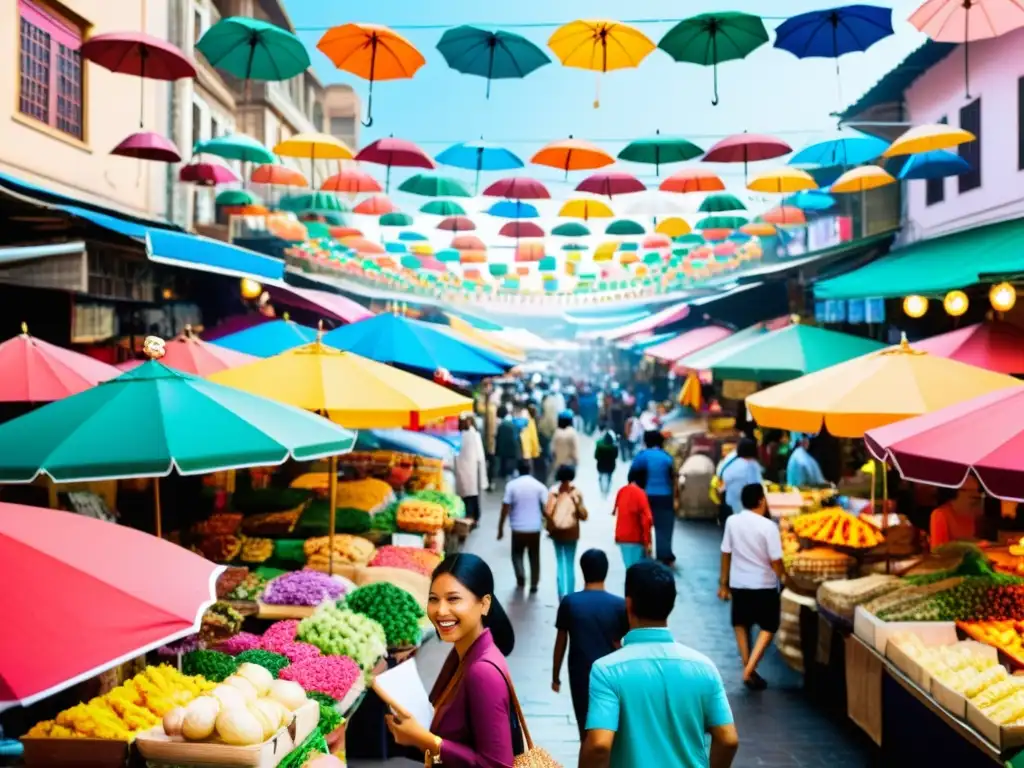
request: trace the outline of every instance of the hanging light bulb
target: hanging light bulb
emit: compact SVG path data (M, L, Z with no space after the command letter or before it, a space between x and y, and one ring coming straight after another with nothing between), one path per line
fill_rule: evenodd
M969 306L969 301L967 296L963 291L955 290L947 293L943 301L943 306L947 314L953 317L958 317L963 315L967 310Z
M997 311L1002 312L1006 312L1010 310L1014 307L1016 300L1016 292L1014 286L1006 281L992 286L989 292L989 298L991 306Z
M923 316L928 311L928 299L919 295L911 295L906 297L903 302L903 311L907 316L915 319Z
M242 297L247 300L253 300L258 299L263 292L263 288L260 283L250 278L242 278L240 285L240 289Z

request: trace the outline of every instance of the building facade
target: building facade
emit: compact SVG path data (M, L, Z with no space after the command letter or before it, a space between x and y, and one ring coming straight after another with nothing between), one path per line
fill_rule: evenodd
M351 86L347 84L333 84L327 86L325 99L328 123L327 129L330 134L346 143L353 151L357 151L359 144L359 131L361 123L361 103L359 97Z

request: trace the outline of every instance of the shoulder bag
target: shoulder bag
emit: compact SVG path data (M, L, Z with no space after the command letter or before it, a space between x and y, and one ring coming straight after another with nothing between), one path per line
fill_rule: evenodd
M545 749L535 746L532 740L513 685L508 677L498 665L485 659L484 661L497 669L505 681L509 692L510 702L510 724L512 736L514 759L513 768L564 768L561 764L554 760Z

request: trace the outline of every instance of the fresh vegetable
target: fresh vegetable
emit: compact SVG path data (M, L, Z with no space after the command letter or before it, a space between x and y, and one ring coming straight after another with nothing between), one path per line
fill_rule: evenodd
M236 658L240 665L238 674L242 674L242 667L246 664L254 664L258 665L269 672L273 679L277 677L279 672L290 663L287 657L278 652L267 651L260 648L243 651Z
M350 657L366 672L387 652L387 641L385 632L381 625L372 619L343 607L325 606L299 624L297 638L318 648L326 655L341 655Z
M428 489L424 489L410 494L411 497L424 501L438 504L444 507L448 516L455 519L460 519L465 517L465 505L462 499L457 495L451 492Z
M185 654L182 660L182 671L188 675L199 675L208 680L215 683L222 683L236 671L237 664L234 658L224 653L214 650L198 650Z
M165 714L162 723L165 733L169 736L177 736L182 735L183 726L186 710L182 707L176 707Z
M283 575L270 582L262 597L263 603L277 605L316 606L329 599L336 599L344 593L343 585L329 576L315 571L304 570Z
M328 656L307 660L290 666L281 672L281 679L295 681L306 691L318 691L339 700L343 699L349 692L354 684L362 678L362 671L357 663L350 658L343 656Z
M215 650L225 653L231 656L237 656L244 652L262 647L262 638L252 633L246 632L242 632L228 638L217 645Z
M399 503L396 500L371 518L371 530L378 531L384 533L393 533L398 530L397 519L397 512Z
M300 708L307 701L305 692L301 686L293 681L280 679L273 682L269 690L268 697L285 707L288 711L293 712Z
M324 737L317 728L307 738L290 753L279 763L278 768L304 768L310 760L319 755L328 756L329 750Z
M987 577L994 585L1003 585L1024 584L1024 579L997 571L983 552L975 546L970 546L963 550L963 555L961 561L955 568L917 576L908 576L905 580L914 585L923 586L959 576L972 576Z
M275 676L266 668L258 664L246 661L240 663L237 672L238 675L248 681L255 689L258 696L265 696L274 680Z
M915 599L901 601L891 606L875 611L878 618L887 621L1000 621L1024 618L1024 585L999 583L987 576L971 576L959 580L955 585ZM933 587L940 586L954 580L949 580L928 586ZM904 593L912 589L927 589L925 586L900 591Z
M313 501L305 510L296 530L298 534L315 535L321 535L329 531L330 515L330 505L327 499ZM370 512L363 509L344 507L335 509L335 532L355 534L363 533L370 530L371 518Z
M235 707L222 710L216 719L216 728L218 736L227 744L242 746L248 746L261 743L264 739L264 728L256 717L247 707Z
M344 719L338 709L338 701L326 694L319 691L314 690L306 692L309 699L317 701L319 708L319 718L318 727L321 733L325 736L331 733L339 727Z
M269 580L257 573L250 573L238 584L234 587L227 597L231 600L246 601L255 601L261 596Z
M376 621L383 627L389 648L418 645L422 636L420 621L425 614L416 599L409 593L399 587L386 582L378 582L361 587L350 593L344 601L345 606Z
M335 495L336 508L346 508L363 510L372 514L381 509L394 500L394 492L390 485L383 481L373 478L367 478L359 480L343 481L338 483Z
M237 633L241 628L244 618L226 602L218 601L204 613L200 633L204 637L208 639L214 639Z
M334 560L335 564L364 565L372 559L375 549L372 543L362 537L345 534L337 534L334 538ZM326 565L329 559L330 551L330 537L324 536L307 539L303 548L306 555L308 565L319 569L320 565Z
M211 696L217 700L222 708L233 707L244 707L246 704L246 699L242 691L233 686L225 684L220 684L211 692Z

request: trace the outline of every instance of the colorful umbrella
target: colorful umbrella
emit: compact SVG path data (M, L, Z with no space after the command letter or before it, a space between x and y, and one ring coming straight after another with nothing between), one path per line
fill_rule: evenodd
M456 216L464 216L466 212L462 206L452 201L446 200L432 200L424 204L419 210L421 213L433 215L449 217Z
M728 136L715 144L704 156L703 162L716 162L733 163L742 162L744 167L744 178L746 181L748 163L775 158L792 152L790 145L780 139L766 135L745 133Z
M237 189L228 189L217 194L215 201L215 205L220 206L232 206L230 207L256 205L260 204L259 198L253 193L247 190Z
M26 327L23 323L22 333L0 344L0 369L5 373L0 379L0 402L39 403L54 401L73 395L120 375L119 370L91 357L74 352L30 336Z
M806 190L817 189L818 185L814 179L808 172L789 166L760 173L747 183L747 187L751 191L774 194L793 193Z
M378 223L380 227L398 227L411 226L415 220L411 215L398 211L394 211L380 216Z
M179 171L179 181L186 183L191 183L201 186L217 186L225 184L241 182L239 178L231 168L218 163L203 163L190 163L181 167Z
M224 70L241 80L278 81L287 80L304 72L312 65L302 40L287 30L269 22L247 17L227 17L212 25L197 43L196 47L213 66Z
M889 157L916 154L937 150L948 149L976 140L975 135L963 129L942 123L917 126L909 129L894 141L884 153L882 157Z
M374 82L410 78L426 63L424 57L407 39L389 28L377 25L348 23L329 29L318 42L317 48L329 58L336 67L369 81L369 90L367 102L367 120L362 123L368 127L373 124L372 103Z
M638 29L616 21L602 20L577 20L564 25L556 30L548 40L548 45L564 66L584 69L602 73L624 68L634 68L655 49L654 43ZM599 82L595 93L594 108L599 107Z
M768 237L776 235L778 231L774 225L770 223L761 221L755 221L744 225L738 230L744 234L749 236Z
M0 710L17 705L29 706L126 661L141 657L157 647L198 632L205 611L217 599L215 583L223 568L184 548L131 528L63 511L0 503L0 558L6 583L19 585L5 592L5 629L0 640ZM130 422L136 415L128 412L124 421L128 436L138 428ZM100 436L98 450L103 451L103 443L115 442Z
M550 194L546 187L540 182L527 177L510 177L494 182L484 190L483 195L493 197L501 197L520 200L525 199L550 199Z
M746 217L735 215L713 215L705 217L696 223L695 229L703 231L708 230L720 229L735 230L747 223Z
M340 199L332 192L317 191L286 195L278 202L281 210L301 213L310 211L346 213L350 210L348 205Z
M668 363L672 363L684 357L695 353L733 335L732 330L716 325L710 325L686 331L672 338L645 349L643 354Z
M591 235L590 231L585 225L578 222L567 222L555 226L551 231L551 236L568 237L572 238L579 237L585 237Z
M386 166L386 178L385 191L389 191L391 167L412 167L433 170L436 166L433 160L421 149L411 142L391 137L376 140L359 151L354 159L361 162L368 162Z
M680 22L666 33L657 46L668 53L674 60L713 67L714 87L713 106L719 103L717 66L722 62L741 59L768 41L768 34L760 17L750 14L738 12L712 12L694 16Z
M298 324L286 319L282 319L260 324L217 339L212 343L230 350L255 357L264 358L272 356L314 340L316 336L316 329Z
M539 218L539 213L537 208L529 203L525 203L521 200L503 200L493 204L487 211L488 214L496 217L512 219L530 219Z
M908 156L897 176L901 179L934 179L958 175L969 172L971 168L970 164L958 154L945 150L935 150Z
M617 236L635 236L645 234L645 229L641 224L629 219L621 219L612 222L605 228L605 234Z
M467 217L458 215L446 218L437 225L437 229L456 232L472 231L476 229L475 223Z
M437 261L443 264L450 262L458 262L460 259L460 252L452 247L448 249L443 249L436 254Z
M354 195L366 193L377 193L382 191L382 186L369 174L356 168L347 168L329 177L321 184L320 189L324 191Z
M330 237L341 240L350 237L363 237L363 232L357 228L346 226L336 226L330 228Z
M829 194L820 190L804 190L789 196L783 200L784 204L799 208L805 211L811 211L815 212L827 210L835 206L837 201Z
M347 160L353 158L353 153L344 142L337 138L326 134L309 133L295 135L278 143L273 149L274 153L282 157L290 157L304 159L308 158L310 162L311 177L315 183L315 160Z
M684 219L677 217L671 217L658 222L655 232L664 234L672 238L676 238L688 234L691 230L690 226Z
M708 213L718 213L741 210L746 210L746 205L734 195L724 193L719 194L710 194L703 200L698 209L699 212Z
M796 166L845 167L860 165L876 159L884 153L888 145L884 140L871 136L849 133L835 138L813 143L803 148L790 159L789 163Z
M520 220L515 220L505 223L500 229L498 234L502 236L518 239L523 238L540 238L544 237L544 230L538 225L530 221Z
M480 172L487 171L510 170L524 167L523 161L511 151L502 147L481 141L467 142L452 145L435 157L437 162L446 165L474 171L476 175L475 188L479 192Z
M192 333L190 326L186 326L185 332L180 336L167 342L165 346L165 354L161 361L166 366L195 376L206 377L217 372L255 362L258 358L248 354L241 353L219 345L201 340ZM132 361L133 366L121 370L130 370L143 364L143 361Z
M306 187L310 185L307 179L299 172L282 165L274 164L264 164L254 169L250 175L250 182L254 184L264 184L274 186L283 186Z
M658 188L662 191L684 194L694 192L708 192L725 190L725 185L720 176L709 170L697 168L688 168L674 174L662 181Z
M155 132L142 131L130 135L121 141L110 153L112 155L128 157L143 160L171 163L181 162L181 157L176 146L168 139Z
M671 238L667 235L660 233L655 233L646 236L643 241L642 246L645 249L666 249L671 247Z
M770 225L789 226L806 224L806 215L802 209L792 206L780 205L764 213L760 218L761 222L766 223Z
M854 168L846 172L830 186L830 191L834 194L863 192L890 184L895 183L896 179L884 169L875 165L866 165Z
M544 51L523 36L511 32L499 31L494 32L467 25L463 25L445 31L436 47L451 68L461 73L487 78L486 99L490 97L491 81L495 79L521 79L551 61Z
M361 237L346 237L341 241L345 246L359 254L381 254L385 253L385 248L379 243L374 242Z
M244 134L229 134L222 136L198 142L193 148L193 154L201 153L210 154L226 159L258 163L274 163L276 158L273 153L256 140Z
M479 237L472 235L456 235L450 243L451 248L461 251L486 251L486 245Z
M609 153L593 144L582 140L577 140L570 136L567 140L560 140L550 143L537 152L531 159L531 163L555 168L566 172L580 170L591 170L613 164L615 160Z
M646 188L640 180L628 173L603 171L588 176L575 187L576 191L585 192L606 196L610 199L617 194L625 194L643 192Z
M634 140L619 152L617 159L654 165L656 176L660 174L660 165L686 161L702 155L705 151L689 140L678 137L663 137L658 130L653 138Z
M563 204L558 212L558 216L566 218L577 218L585 221L595 218L610 218L614 215L612 209L602 201L579 198L570 200Z
M868 430L927 413L988 393L1020 387L1020 382L1010 377L918 351L904 341L899 345L853 359L780 386L770 388L749 397L746 403L760 426L817 434L824 426L835 437L861 437Z
M462 182L454 178L430 174L419 173L412 176L405 180L399 187L399 191L422 196L437 197L458 197L469 198L473 195Z
M486 252L479 250L465 250L459 252L459 262L462 264L479 264L486 263L487 259ZM469 278L472 271L468 270L463 273L465 278Z
M964 327L916 342L914 348L927 353L981 368L1007 374L1024 374L1024 333L1011 323L990 321Z
M354 207L353 212L361 215L378 216L398 211L396 207L388 197L384 195L375 195L365 199Z

